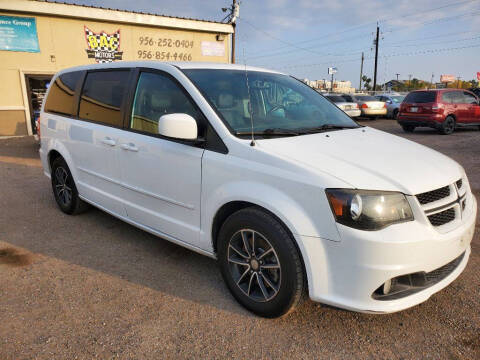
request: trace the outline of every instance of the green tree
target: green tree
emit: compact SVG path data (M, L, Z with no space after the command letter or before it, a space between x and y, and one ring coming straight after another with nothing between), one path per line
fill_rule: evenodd
M364 84L364 88L368 91L370 91L372 87L371 88L370 82L371 84L371 78L369 78L365 75L363 75L362 78L362 80Z

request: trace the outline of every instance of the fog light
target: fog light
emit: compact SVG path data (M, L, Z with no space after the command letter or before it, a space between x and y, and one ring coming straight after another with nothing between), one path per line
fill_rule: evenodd
M391 279L389 280L387 280L383 285L383 294L386 295L391 291L392 283Z

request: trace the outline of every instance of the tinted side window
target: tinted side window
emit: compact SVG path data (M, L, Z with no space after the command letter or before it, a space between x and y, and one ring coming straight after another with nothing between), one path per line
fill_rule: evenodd
M69 116L73 116L74 106L74 101L75 89L82 76L82 72L72 72L59 75L54 82L50 84L50 90L46 101L44 111L49 112L56 113Z
M471 94L467 92L465 92L463 93L464 97L464 102L468 104L478 104L478 102L476 98Z
M435 102L436 98L436 92L432 91L419 91L415 92L412 92L408 94L404 101L406 103L428 103Z
M201 117L200 113L191 101L177 84L170 77L156 73L143 72L140 75L137 86L130 123L130 127L133 129L154 134L158 134L158 125L159 119L162 115L176 113L185 113L190 115L197 120Z
M453 101L452 92L446 92L442 94L442 102L447 103L453 103Z
M353 102L355 101L351 96L347 95L342 95L343 98L348 102Z
M122 126L122 121L121 108L128 84L129 70L116 70L114 71L104 71L88 73L85 81L81 95L79 113L79 118L92 121L120 127Z
M452 102L456 104L460 104L465 102L462 92L458 91L456 91L451 93L452 98Z

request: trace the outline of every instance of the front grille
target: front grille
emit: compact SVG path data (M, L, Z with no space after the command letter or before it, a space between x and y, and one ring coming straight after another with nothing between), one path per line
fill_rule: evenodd
M457 188L460 189L461 189L463 184L462 179L459 179L456 183Z
M416 196L419 202L423 205L436 201L440 200L449 196L450 196L450 186L446 186L441 188L431 191L419 194Z
M446 210L432 215L428 216L428 218L430 222L433 226L440 226L450 222L454 220L455 218L455 212L454 208L450 208Z

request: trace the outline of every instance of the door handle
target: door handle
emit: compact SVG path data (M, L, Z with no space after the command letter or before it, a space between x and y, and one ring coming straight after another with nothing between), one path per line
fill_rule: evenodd
M138 152L138 148L134 145L136 144L130 143L123 143L125 144L121 144L121 148L128 151Z
M109 137L104 137L106 138L102 139L102 143L110 146L114 146L116 145L116 141Z

